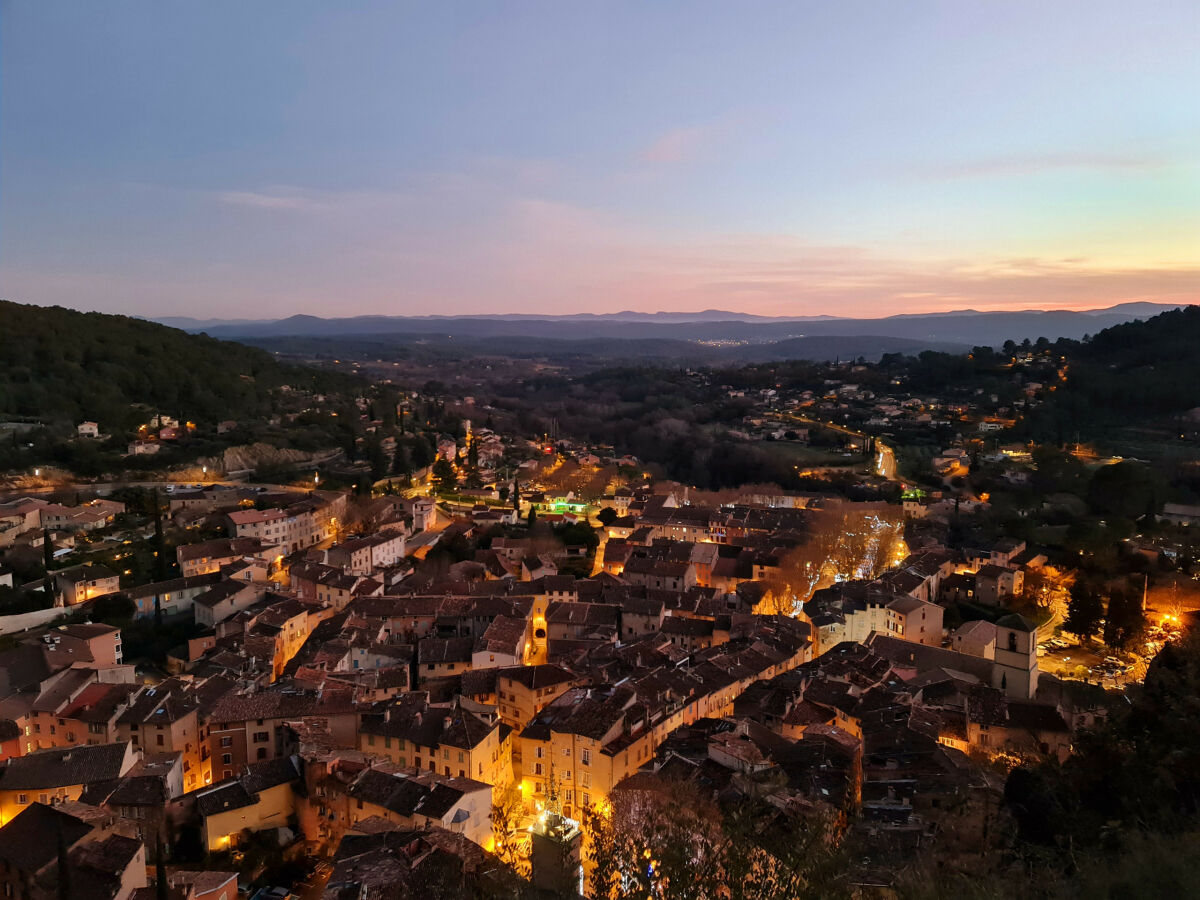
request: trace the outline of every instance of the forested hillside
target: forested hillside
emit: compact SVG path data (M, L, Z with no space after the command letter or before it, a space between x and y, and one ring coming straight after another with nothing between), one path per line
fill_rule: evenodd
M265 351L122 316L78 312L59 307L40 307L0 301L0 417L27 417L41 420L98 421L104 429L122 430L145 420L145 413L134 404L200 423L264 416L272 411L272 393L284 384L323 391L346 381L343 376L279 364Z
M1191 306L1143 320L1106 328L1085 342L1059 342L1060 351L1066 356L1069 368L1066 382L1049 401L1031 413L1025 430L1032 436L1057 442L1094 438L1113 427L1142 423L1171 425L1178 416L1200 405L1200 306Z

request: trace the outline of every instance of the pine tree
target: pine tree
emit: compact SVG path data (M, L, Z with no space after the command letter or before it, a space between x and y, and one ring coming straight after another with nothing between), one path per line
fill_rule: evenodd
M450 491L456 486L457 478L453 467L444 457L440 457L433 466L432 474L434 489L439 493L445 493Z
M1064 629L1084 639L1089 639L1099 630L1099 621L1104 615L1103 599L1098 589L1084 578L1079 578L1071 589L1067 617L1063 625Z
M1136 590L1127 587L1113 592L1109 599L1104 628L1104 642L1113 648L1121 651L1138 637L1145 628L1145 619L1141 598Z

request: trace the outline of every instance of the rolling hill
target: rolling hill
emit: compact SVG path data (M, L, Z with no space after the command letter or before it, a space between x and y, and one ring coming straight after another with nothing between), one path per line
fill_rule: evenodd
M729 342L764 344L807 338L850 338L891 339L915 342L916 347L891 347L887 352L1003 344L1004 340L1079 338L1174 306L1137 302L1097 311L1034 310L997 312L960 311L934 314L906 314L870 319L822 317L773 318L714 310L692 313L645 313L577 314L558 316L363 316L327 319L304 314L274 321L172 323L218 337L237 340L287 337L338 338L407 334L462 339L515 338L529 340L630 340L630 324L637 324L636 337L642 340ZM630 345L627 355L636 356L649 345Z
M134 408L135 403L198 423L266 415L271 411L271 395L284 384L327 389L346 380L343 376L280 364L263 350L124 316L83 313L59 307L39 307L0 300L0 416L66 421L96 420L106 428L125 428L144 420L144 412Z

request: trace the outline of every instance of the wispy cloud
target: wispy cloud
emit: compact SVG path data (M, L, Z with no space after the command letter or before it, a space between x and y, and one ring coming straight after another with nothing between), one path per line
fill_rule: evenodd
M637 154L637 160L643 163L664 165L682 163L694 159L701 151L715 131L710 125L678 128L665 132L659 136Z
M1067 245L1060 254L964 252L922 243L917 250L825 243L776 232L719 234L667 230L639 218L565 199L548 167L501 160L419 178L384 190L308 188L292 185L236 185L203 194L206 205L247 212L208 220L196 265L182 265L191 256L127 256L111 266L79 254L41 270L0 268L10 297L71 304L88 295L99 306L156 313L167 295L176 308L203 301L214 315L241 315L252 305L263 317L301 311L331 315L330 297L339 297L338 309L360 313L575 312L623 308L675 310L720 308L776 315L825 314L869 316L956 309L1092 308L1133 299L1179 302L1200 301L1200 260L1186 247L1171 259L1127 254L1119 260L1093 242L1085 256ZM167 194L164 205L187 213L197 200L194 191ZM141 233L121 235L121 246L141 249L145 237ZM298 254L297 246L321 251Z
M936 179L1016 177L1074 170L1084 171L1147 172L1163 168L1169 164L1166 159L1150 156L1123 155L1096 153L1049 153L1022 156L1018 155L915 166L914 170L919 176Z
M317 199L307 193L292 189L263 192L255 191L222 191L217 193L217 201L225 205L270 210L287 210L298 211L319 209L322 205Z

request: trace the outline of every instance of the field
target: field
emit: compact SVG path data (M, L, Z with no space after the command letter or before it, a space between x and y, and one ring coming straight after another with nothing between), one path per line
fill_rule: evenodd
M842 451L812 447L799 443L787 441L765 441L758 444L763 450L773 454L794 466L802 468L851 467L865 467L869 461L857 453L846 456Z
M574 460L549 457L530 479L530 485L547 492L558 493L573 492L576 496L589 500L594 500L602 497L621 480L616 466L604 466L598 467L582 466Z

